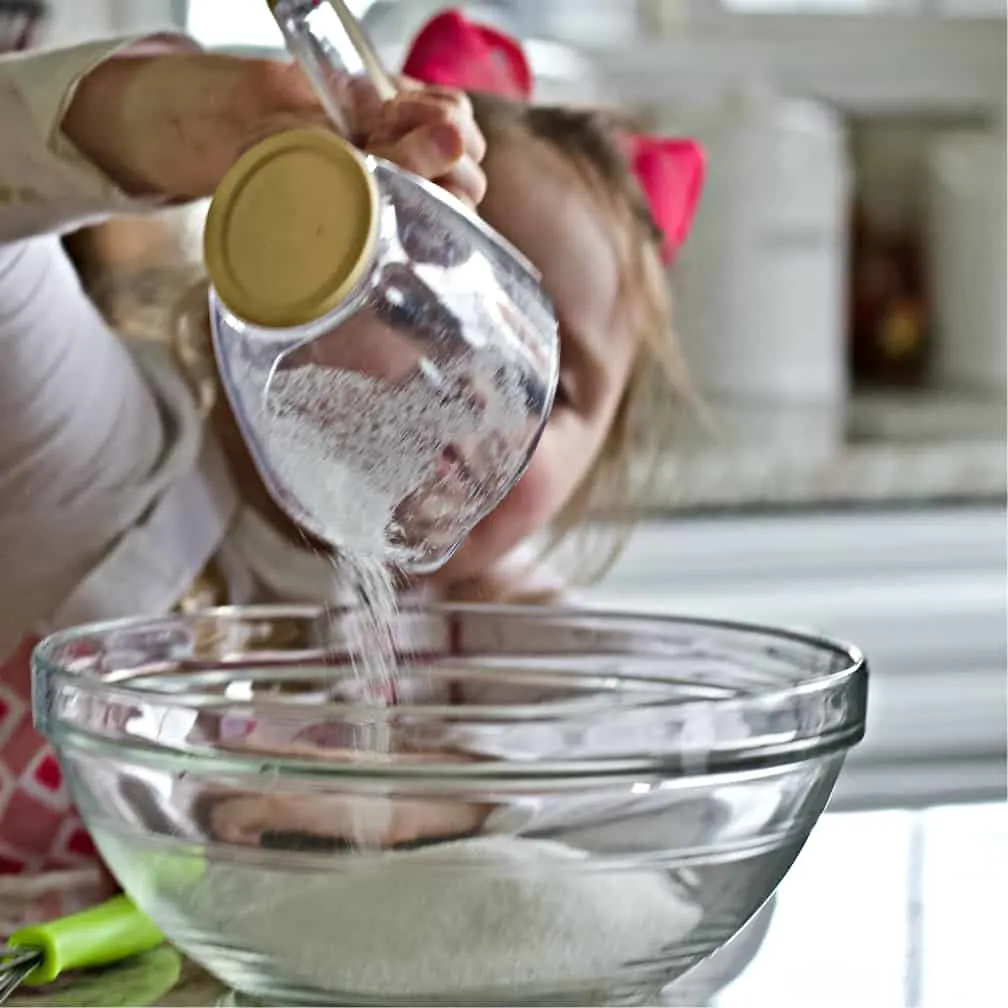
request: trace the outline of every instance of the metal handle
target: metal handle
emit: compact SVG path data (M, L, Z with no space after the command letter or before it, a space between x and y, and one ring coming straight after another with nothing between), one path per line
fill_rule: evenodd
M392 78L385 69L373 45L359 21L342 0L267 0L268 5L291 53L308 77L331 120L346 137L353 133L346 119L342 98L346 85L346 75L367 75L382 101L388 101L399 92Z
M359 20L350 10L343 0L327 0L334 9L358 58L382 101L391 100L397 94L398 88L382 63L374 46Z

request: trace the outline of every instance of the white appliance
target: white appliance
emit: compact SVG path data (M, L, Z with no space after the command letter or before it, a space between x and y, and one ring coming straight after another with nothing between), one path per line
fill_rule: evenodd
M846 272L850 178L843 123L833 111L820 104L781 97L765 86L750 85L731 93L692 123L678 123L700 136L708 151L708 180L694 229L674 272L676 324L697 384L724 419L732 437L790 442L801 451L831 451L842 437L846 393ZM745 420L732 432L731 410L743 406ZM753 422L765 405L766 427Z
M1006 781L1006 600L1004 571L1008 549L1004 506L992 505L969 507L907 507L836 512L699 517L644 523L636 528L621 559L603 581L578 597L585 604L645 612L685 613L783 626L801 626L856 643L867 654L871 669L866 740L851 755L833 800L832 808L936 804L944 802L1004 800Z
M1005 133L999 131L946 134L933 142L927 156L927 211L929 231L929 277L935 321L934 379L944 386L1004 394L1008 365L1008 316L1006 312L1008 249L1006 234L1006 181L1008 170Z

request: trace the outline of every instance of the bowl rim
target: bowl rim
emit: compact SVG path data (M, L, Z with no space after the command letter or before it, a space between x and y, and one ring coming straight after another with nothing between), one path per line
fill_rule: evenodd
M79 639L139 628L211 620L329 619L356 611L356 607L275 603L214 607L189 613L98 621L52 632L37 644L31 656L34 714L37 728L60 746L54 735L71 735L86 743L111 744L159 765L165 757L212 761L214 771L262 772L265 766L280 776L386 778L467 782L555 778L602 778L659 773L667 777L698 776L698 768L688 756L653 753L645 758L602 758L475 763L362 760L343 765L306 756L272 755L267 752L217 749L205 755L137 738L110 741L54 716L46 703L65 685L73 685L80 694L128 705L157 703L193 712L240 708L240 703L216 693L170 693L126 680L115 682L89 677L53 661L53 652ZM865 736L868 664L860 648L815 632L712 617L576 606L504 605L493 603L430 603L405 601L398 613L441 616L483 615L498 618L593 620L615 629L643 623L659 627L717 631L799 645L841 659L843 666L797 683L739 698L690 700L673 705L681 712L705 710L740 714L753 705L782 705L839 691L849 702L840 721L827 732L813 731L803 737L775 742L751 738L706 749L703 774L755 773L849 750ZM446 718L470 721L478 717L521 720L507 715L519 705L471 704L456 706L401 704L382 709L357 702L333 702L315 707L335 714L394 709L396 717ZM259 659L234 663L236 668L313 661L327 652L321 647L283 652L284 662ZM621 703L623 712L671 706L668 699L656 701ZM292 709L292 703L255 700L255 710ZM227 657L207 664L227 669Z

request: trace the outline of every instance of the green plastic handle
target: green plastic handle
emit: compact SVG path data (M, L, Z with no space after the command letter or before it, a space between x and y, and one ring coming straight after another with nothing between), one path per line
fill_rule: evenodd
M63 971L109 965L148 951L163 943L164 937L152 922L124 895L119 895L99 905L79 913L50 922L21 929L7 939L8 947L30 948L42 953L43 961L23 982L28 986L38 986L53 982Z

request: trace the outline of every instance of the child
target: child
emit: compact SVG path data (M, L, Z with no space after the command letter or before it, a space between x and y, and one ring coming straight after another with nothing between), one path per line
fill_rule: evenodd
M490 146L484 164L490 182L482 216L527 254L541 270L561 323L561 380L556 406L530 469L506 502L481 525L446 568L417 588L448 597L513 598L524 586L509 563L515 549L537 534L562 535L580 525L587 509L626 489L626 471L637 408L656 360L680 388L682 378L670 334L663 268L685 236L702 176L702 163L695 145L630 136L601 114L527 105L529 74L519 47L450 13L435 20L418 38L406 71L435 85L496 90L472 94L473 109ZM124 510L134 518L121 540L65 588L69 599L46 615L46 627L94 617L219 602L270 599L340 601L342 589L328 560L302 548L300 534L275 506L260 483L216 381L206 338L205 301L198 291L187 302L172 344L177 367L170 367L162 346L137 349L135 358L116 357L118 369L139 365L147 380L146 393L183 428L172 449L177 457L157 468L165 444L131 419L136 438L152 444L134 451L158 477L146 497ZM472 145L470 163L457 162L453 188L482 196L471 165L482 152ZM127 176L147 180L138 190L166 191L150 185L160 169L155 158L140 168L107 158ZM179 196L204 195L207 170L194 168ZM182 556L188 564L208 562L198 577L182 583ZM215 438L202 438L200 416L207 415ZM494 71L471 73L483 57ZM263 829L261 810L253 810L254 829ZM406 839L417 832L408 822L401 828ZM36 867L53 862L35 851ZM195 394L180 388L179 371ZM0 845L7 822L0 818Z

